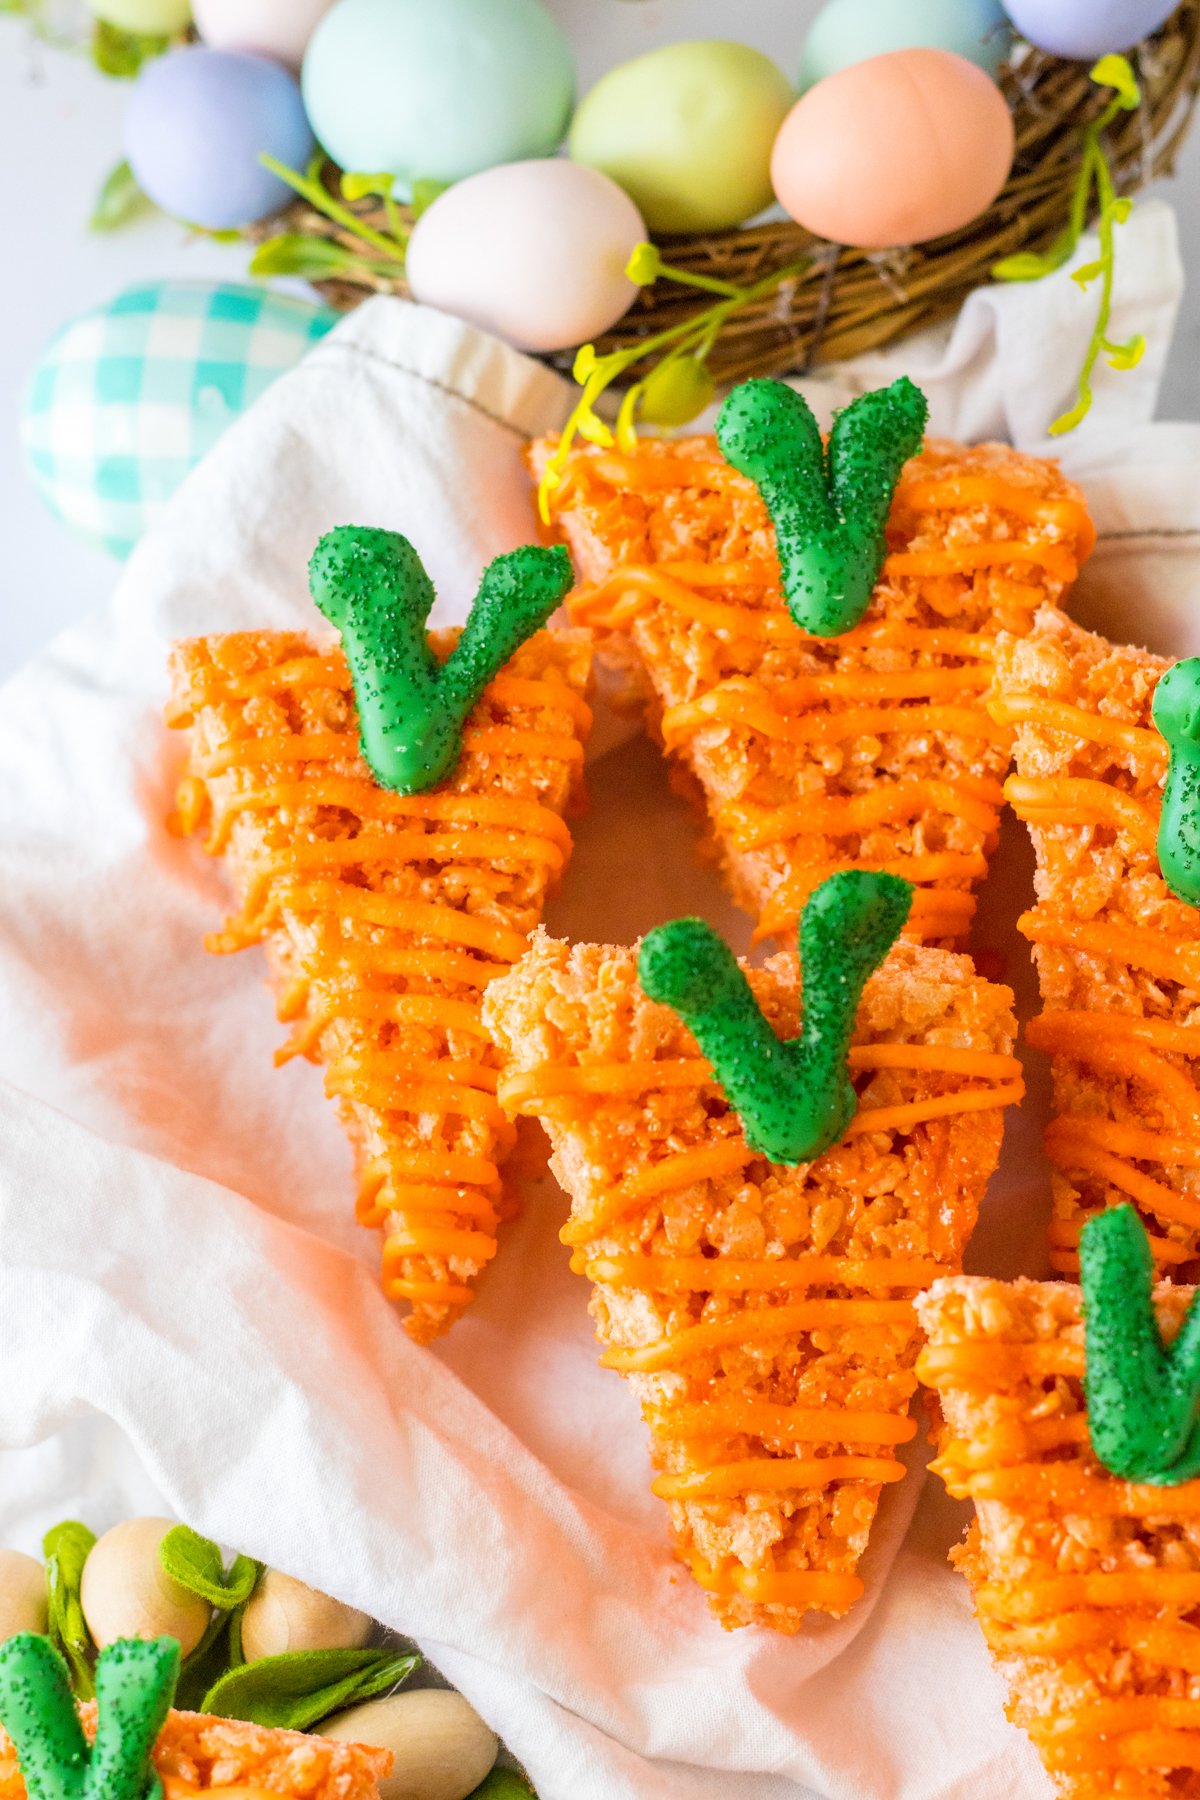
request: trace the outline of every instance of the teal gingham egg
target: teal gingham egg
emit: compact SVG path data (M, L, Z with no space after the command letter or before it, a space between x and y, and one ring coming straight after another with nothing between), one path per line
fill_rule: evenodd
M233 421L337 322L335 312L264 288L226 284L167 281L135 286L65 326L47 347L33 373L22 414L21 438L29 470L46 503L59 518L121 557L128 553L189 473Z

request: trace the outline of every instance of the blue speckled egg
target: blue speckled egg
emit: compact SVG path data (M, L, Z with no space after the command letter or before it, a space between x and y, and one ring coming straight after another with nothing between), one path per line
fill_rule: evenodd
M292 199L291 189L259 161L264 151L290 167L304 169L315 145L294 76L268 57L188 45L144 63L135 84L125 119L125 153L138 183L154 202L170 215L211 230L236 229L271 215Z
M419 179L452 182L492 166L547 155L559 147L569 120L574 94L574 65L562 30L539 0L339 0L317 28L304 58L302 86L309 117L320 143L341 167L364 172L392 172L402 195Z
M1005 0L1005 9L1018 31L1037 47L1064 57L1092 61L1108 53L1124 52L1159 27L1174 10L1178 0Z
M22 444L32 478L51 510L69 525L123 556L161 512L184 478L232 422L337 321L333 312L262 288L201 282L167 282L136 286L64 327L45 350L31 378L21 421Z
M937 48L963 56L994 76L1012 39L1001 0L900 0L827 0L811 27L804 44L798 82L801 92L834 72L878 54L899 49Z

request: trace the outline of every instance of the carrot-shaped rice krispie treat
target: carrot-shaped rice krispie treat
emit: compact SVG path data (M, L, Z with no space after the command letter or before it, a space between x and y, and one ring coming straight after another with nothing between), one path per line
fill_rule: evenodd
M489 987L484 1015L506 1059L500 1096L511 1113L540 1117L552 1142L554 1170L572 1202L563 1237L593 1288L591 1306L607 1365L632 1380L649 1429L657 1494L668 1503L675 1545L726 1627L755 1623L794 1633L809 1609L842 1615L863 1590L857 1572L882 1487L905 1473L896 1451L916 1430L908 1415L918 1337L911 1296L958 1266L1001 1142L1004 1108L1022 1095L1009 991L978 978L966 958L903 941L872 975L905 920L911 890L896 878L848 871L830 878L807 902L802 926L803 1008L794 952L747 972L699 920L659 927L637 950L557 942L540 933L516 969Z
M514 1135L496 1100L497 1060L479 1013L484 988L521 955L572 847L563 815L580 780L589 713L583 698L591 654L581 632L537 631L570 584L567 554L529 548L499 559L488 570L465 631L424 635L433 590L409 544L390 533L344 529L323 540L313 560L313 596L344 637L345 649L298 633L241 633L181 643L173 652L170 724L192 730L177 812L182 830L208 826L207 849L224 857L240 901L239 913L207 941L215 952L264 945L282 1018L294 1026L279 1061L299 1053L326 1066L326 1085L356 1152L359 1220L384 1231L384 1289L411 1306L406 1328L422 1342L445 1330L472 1298L474 1280L495 1252L503 1164Z
M96 1674L97 1700L76 1708L63 1660L47 1638L23 1632L0 1646L0 1800L105 1800L186 1800L198 1793L224 1793L232 1800L378 1800L378 1781L391 1770L392 1752L217 1717L170 1710L180 1664L179 1646L172 1638L119 1640L100 1653Z
M588 445L560 456L552 439L535 447L534 472L550 479L546 507L585 579L570 602L573 619L595 630L601 656L636 670L677 777L706 813L711 845L734 898L757 920L759 937L790 931L811 888L835 869L870 868L897 871L916 885L909 933L951 946L965 936L996 833L1011 736L984 708L997 632L1025 633L1039 605L1060 602L1095 538L1082 496L1054 464L992 443L973 448L923 437L925 402L910 382L864 396L838 415L825 453L815 421L800 397L779 383L752 381L730 394L713 438L639 442L625 451Z
M1050 1259L1056 1271L1075 1273L1081 1222L1100 1208L1130 1199L1149 1227L1153 1255L1164 1275L1187 1279L1200 1252L1200 1088L1200 915L1169 871L1179 820L1168 834L1167 861L1160 867L1160 830L1170 745L1154 721L1173 683L1176 699L1160 722L1170 737L1196 740L1195 692L1183 663L1159 686L1168 662L1138 649L1118 647L1046 610L1026 638L1000 640L992 714L1015 731L1015 770L1005 794L1030 829L1037 857L1036 904L1019 923L1035 948L1044 1012L1027 1027L1028 1041L1051 1055L1056 1113L1045 1142L1056 1171ZM1192 882L1200 876L1200 856L1191 856Z
M975 1521L953 1559L970 1580L980 1624L1009 1689L1011 1717L1031 1735L1061 1800L1165 1800L1200 1793L1200 1436L1200 1320L1190 1288L1153 1285L1153 1263L1145 1231L1131 1206L1123 1204L1091 1219L1082 1233L1083 1290L1065 1282L941 1280L916 1303L929 1342L917 1363L921 1379L935 1391L944 1423L936 1467L953 1496L974 1500Z

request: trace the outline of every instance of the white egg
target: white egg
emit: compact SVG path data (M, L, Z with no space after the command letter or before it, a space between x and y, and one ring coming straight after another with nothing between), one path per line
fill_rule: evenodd
M418 220L408 246L406 274L416 300L457 315L525 350L546 352L578 345L604 332L626 312L638 290L624 273L629 256L647 234L637 207L615 183L597 170L567 161L533 160L496 167L460 181L440 196Z
M81 1608L93 1640L101 1650L121 1637L174 1636L185 1656L199 1643L210 1621L212 1608L166 1573L158 1557L162 1540L173 1527L173 1520L149 1517L125 1520L101 1536L88 1555L84 1565L80 1595Z
M325 14L331 10L334 0L193 0L192 12L199 34L205 43L216 48L251 51L274 57L298 70L309 41Z

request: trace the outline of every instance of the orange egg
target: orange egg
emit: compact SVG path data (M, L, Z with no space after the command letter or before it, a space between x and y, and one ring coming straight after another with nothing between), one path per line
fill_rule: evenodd
M816 83L789 111L774 143L771 170L775 193L787 212L813 234L849 246L876 249L917 243L963 227L985 210L1004 186L1014 154L1014 128L1009 108L994 81L973 63L948 51L920 48L885 53L845 68Z

